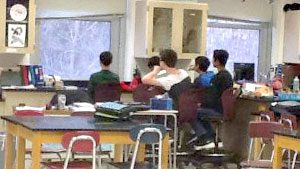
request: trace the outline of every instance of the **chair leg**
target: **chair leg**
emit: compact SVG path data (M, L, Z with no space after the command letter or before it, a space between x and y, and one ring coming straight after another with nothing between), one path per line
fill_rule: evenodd
M294 169L295 168L295 164L297 159L298 152L296 150L293 158L292 166L291 169Z
M170 147L169 150L169 169L172 169L172 163L173 165L172 161L172 157L171 153L172 155L171 146L172 148L171 144L173 143L168 143L170 144L169 147ZM174 153L175 153L175 152L174 151Z
M155 145L153 144L151 144L152 148L152 162L154 166L155 164Z
M288 169L291 169L291 152L292 151L288 150Z
M214 151L217 152L219 148L218 142L219 132L219 123L217 123L216 126L216 133L214 142L215 146Z
M101 155L98 155L97 161L98 163L98 169L102 169L102 162Z
M6 137L4 136L2 141L4 142L2 142L1 151L4 151L5 143Z
M58 153L56 153L60 160L62 160L62 158L61 154L57 152Z

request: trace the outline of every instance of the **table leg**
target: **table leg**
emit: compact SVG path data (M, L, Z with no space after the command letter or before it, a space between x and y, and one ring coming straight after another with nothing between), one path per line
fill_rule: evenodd
M274 169L279 169L283 168L281 167L282 163L282 148L280 148L277 142L276 135L275 137L274 152L273 168Z
M166 135L163 141L162 150L162 169L168 169L168 160L169 154L168 156L169 150L169 134L166 134Z
M145 148L146 148L145 144L140 144L139 147L137 155L137 161L140 162L145 160L145 151L146 153Z
M8 133L7 133L6 137L5 148L5 169L12 169L13 167L13 161L14 163L13 154L14 149L13 142L13 138L12 134Z
M114 152L115 150L114 155L114 162L123 162L123 145L121 144L115 144Z
M32 142L32 169L38 169L42 168L39 166L41 166L40 161L41 163L41 143L39 139L34 139Z
M17 148L18 146L17 153L17 165L16 163L17 167L16 168L20 169L24 169L25 167L25 144L26 142L24 138L18 137L17 140Z

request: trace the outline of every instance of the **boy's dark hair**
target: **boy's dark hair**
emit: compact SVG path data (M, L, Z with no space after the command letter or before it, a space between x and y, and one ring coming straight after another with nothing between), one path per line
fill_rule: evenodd
M226 50L222 50L223 49L219 50L214 50L213 57L215 61L219 61L220 64L224 66L226 65L229 55L229 54Z
M158 56L154 56L150 58L149 57L148 65L149 69L151 69L155 66L159 66L160 64L160 58Z
M195 60L195 65L199 65L199 68L202 72L206 72L210 64L210 62L208 58L204 56L198 56Z
M107 66L111 64L112 62L112 56L111 52L107 51L105 51L101 53L99 59L100 57L100 61L103 65Z
M174 68L176 64L177 60L177 54L174 50L170 49L165 49L161 51L160 50L159 56L160 54L160 59L162 62L163 60L165 64L169 67Z

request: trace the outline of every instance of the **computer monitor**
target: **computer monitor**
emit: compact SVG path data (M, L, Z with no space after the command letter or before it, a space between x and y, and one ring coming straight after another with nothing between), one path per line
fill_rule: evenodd
M255 64L253 63L234 63L234 80L236 81L241 80L254 81L255 68Z

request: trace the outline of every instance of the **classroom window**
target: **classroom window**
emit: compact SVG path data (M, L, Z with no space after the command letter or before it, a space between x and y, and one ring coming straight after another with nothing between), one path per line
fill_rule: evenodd
M66 19L45 19L40 21L40 25L39 29L40 34L39 38L39 54L41 63L44 69L45 74L61 76L63 80L88 80L91 74L100 70L99 58L99 54L104 51L110 50L111 46L111 22L78 20Z
M258 25L245 22L236 22L223 20L219 20L211 19L211 26L208 27L207 32L207 56L212 59L214 49L223 49L227 50L230 56L227 62L226 68L230 71L233 76L234 74L234 63L251 63L255 65L254 67L255 71L254 79L257 79L258 62L260 39L260 30L254 27ZM214 24L217 22L219 24Z

